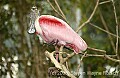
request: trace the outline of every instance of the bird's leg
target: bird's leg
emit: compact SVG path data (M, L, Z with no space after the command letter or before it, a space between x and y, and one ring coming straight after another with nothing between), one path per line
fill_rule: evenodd
M55 40L55 45L54 43L55 47L56 55L56 60L59 61L59 49L57 45L59 41L60 40Z
M59 61L59 50L57 46L55 46L56 56L56 60Z

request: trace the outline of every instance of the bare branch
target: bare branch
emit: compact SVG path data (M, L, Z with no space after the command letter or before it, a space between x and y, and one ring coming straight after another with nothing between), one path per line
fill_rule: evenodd
M64 18L64 16L59 13L54 7L49 0L47 0L47 1L55 12L59 15L66 20L66 18Z
M82 57L81 56L80 62L77 68L77 71L75 72L79 73L79 68L80 70L81 63L84 57L86 56L87 52L87 50Z
M116 26L116 36L117 34L116 41L116 54L118 57L119 60L118 49L118 23L116 11L114 0L112 0L114 11L115 18Z
M87 53L87 50L81 58L80 60L81 62Z
M91 54L86 54L85 57L104 57L105 59L105 55L101 55ZM108 55L106 56L113 57L113 58L118 56L115 55Z
M104 54L107 52L104 50L94 48L88 47L88 49L93 51L105 53Z
M118 57L115 55L105 55L107 54L103 55L99 55L91 54L86 54L85 57L100 57L105 58L114 62L119 62L120 64L120 60L118 60L111 57Z
M96 25L92 23L89 23L90 25L102 31L107 33L108 34L112 35L112 36L116 37L118 36L114 34L103 29ZM120 38L119 35L118 38Z
M64 61L61 63L64 63L70 58L75 55L74 51L73 53L69 54L68 55L65 59L64 57Z
M105 56L106 58L110 60L115 62L119 62L120 64L120 60L115 59L110 57L106 55Z
M77 28L76 32L80 32L78 31L84 26L91 21L92 18L95 13L99 3L99 0L97 0L96 6L95 7L92 13L87 21L83 23L80 27Z
M68 62L66 60L65 64L67 69L69 70Z
M54 52L50 53L47 51L46 50L45 54L49 59L50 57L50 59L55 66L56 67L62 70L64 73L65 74L69 77L72 78L77 78L72 74L70 73L66 67L62 64L58 63L58 61L54 58L53 53L54 55Z
M65 16L58 3L57 0L54 0L54 1L62 15L66 21L67 21Z
M99 12L101 20L103 24L103 25L108 32L110 32L107 25L103 16L101 12ZM115 53L115 46L112 38L110 34L108 34L108 38L109 38L111 44L114 51Z
M49 0L47 0L47 1L55 12L59 15L64 18L54 7Z
M56 65L54 66L60 69L62 69L62 68L58 62L54 57L54 55L53 57L54 52L50 53L47 51L46 50L45 54L47 57L51 59L52 63L54 63Z
M111 0L107 0L109 1L104 1L99 3L101 6L101 4L105 4L111 2Z

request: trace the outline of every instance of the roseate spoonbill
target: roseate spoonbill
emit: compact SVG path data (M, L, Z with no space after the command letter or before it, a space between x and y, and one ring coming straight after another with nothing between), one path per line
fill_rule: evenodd
M28 32L29 33L33 33L37 32L35 33L42 38L46 43L57 43L55 44L62 46L60 45L70 48L72 48L76 54L77 54L82 51L85 51L87 49L87 45L86 43L74 30L64 21L63 20L51 15L43 15L39 16L38 13L38 11L35 6L34 8L33 6L32 10L33 14L31 18L30 26L31 26Z

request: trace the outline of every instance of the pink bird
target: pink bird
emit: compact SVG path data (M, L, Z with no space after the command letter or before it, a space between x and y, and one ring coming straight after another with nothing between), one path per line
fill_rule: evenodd
M34 22L31 26L29 31L27 32L32 33L34 33L35 31L31 32L31 30L34 30L34 27L36 31L36 34L40 36L46 43L55 43L60 46L63 46L73 49L76 54L80 53L81 51L85 51L87 49L87 45L86 43L74 30L64 21L63 20L51 15L40 15L42 16L38 16L36 17Z

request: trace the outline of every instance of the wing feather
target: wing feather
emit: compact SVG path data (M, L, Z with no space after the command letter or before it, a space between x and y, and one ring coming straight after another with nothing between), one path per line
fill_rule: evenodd
M79 48L81 50L86 50L87 46L87 45L83 39L70 27L67 23L60 19L50 15L43 15L41 16L40 17L39 22L43 32L44 32L46 36L49 40L50 41L55 40L53 39L58 39L60 41L64 41L64 42L73 44Z

